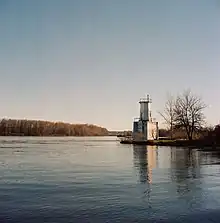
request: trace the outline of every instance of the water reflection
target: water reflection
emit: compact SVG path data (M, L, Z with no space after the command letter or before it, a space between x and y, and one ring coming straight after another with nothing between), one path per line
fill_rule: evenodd
M152 146L148 146L134 145L133 148L133 155L134 167L138 170L139 174L139 179L141 183L152 183L153 174L152 172L155 167L156 169L157 163L157 158L158 154L157 147Z
M134 146L133 149L133 157L134 167L137 171L139 180L143 187L139 188L140 192L142 190L144 191L141 192L143 196L142 197L143 201L146 201L145 205L149 206L148 207L148 208L152 208L152 204L151 197L152 190L151 186L153 179L153 168L156 168L157 162L157 158L156 147L148 146L149 147L143 146Z
M176 190L180 197L184 194L185 194L189 193L195 189L198 191L201 187L196 187L202 183L198 181L201 177L200 169L201 171L200 163L200 159L199 152L196 150L186 149L182 149L170 148L171 152L171 180L175 183L176 187Z
M187 206L189 211L197 209L201 209L204 204L206 199L206 195L203 189L202 175L201 170L201 153L196 150L176 148L160 147L159 148L150 146L133 146L133 154L134 166L138 173L139 179L139 183L147 185L148 196L148 200L153 204L152 196L154 197L156 193L160 193L160 196L166 196L167 191L169 193L170 199L179 200L180 204L179 205ZM158 187L160 189L158 192Z
M181 149L173 147L174 148L165 147L167 148L159 147L149 146L133 145L133 160L135 169L139 172L139 181L142 183L153 183L153 169L170 169L170 176L173 181L180 183L188 179L195 179L200 178L200 173L201 157L199 151L195 150L187 149Z

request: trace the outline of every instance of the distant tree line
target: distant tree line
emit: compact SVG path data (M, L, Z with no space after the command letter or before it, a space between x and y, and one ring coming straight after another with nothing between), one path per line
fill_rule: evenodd
M124 130L126 131L109 131L109 136L113 136L124 137L131 136L132 135L132 131L128 131Z
M94 125L84 124L72 124L60 122L54 122L35 120L25 120L7 119L4 119L0 120L0 135L3 136L103 136L108 135L108 130L105 128Z
M210 127L206 129L203 130L203 136L201 137L204 141L211 142L213 144L215 144L220 145L220 125L216 125L214 128Z

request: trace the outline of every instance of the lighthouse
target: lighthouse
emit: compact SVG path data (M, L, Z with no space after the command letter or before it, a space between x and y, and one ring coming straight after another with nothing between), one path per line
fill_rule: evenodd
M140 105L140 120L147 121L149 121L151 117L150 108L150 104L152 101L149 96L148 94L147 97L147 98L140 99L139 103Z
M158 126L158 122L153 121L151 111L151 106L152 101L149 95L146 95L148 96L139 100L140 108L140 117L135 119L133 123L133 136L134 140L154 140L158 139L159 133Z

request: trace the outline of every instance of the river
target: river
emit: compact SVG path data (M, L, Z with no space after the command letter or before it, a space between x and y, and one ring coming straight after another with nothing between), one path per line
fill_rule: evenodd
M123 145L118 142L115 137L68 137L64 138L52 137L0 137L0 222L28 223L43 222L59 223L66 222L183 222L219 222L220 216L220 156L195 150L179 148L144 146Z

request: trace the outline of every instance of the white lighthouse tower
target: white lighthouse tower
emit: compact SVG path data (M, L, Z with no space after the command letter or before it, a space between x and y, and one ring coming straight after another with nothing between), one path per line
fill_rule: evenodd
M133 127L133 136L134 140L154 140L158 139L159 134L158 129L158 122L153 122L151 114L151 110L150 105L152 102L148 94L146 98L139 99L141 100L139 101L140 107L140 116L139 118L134 120Z

